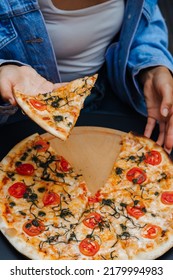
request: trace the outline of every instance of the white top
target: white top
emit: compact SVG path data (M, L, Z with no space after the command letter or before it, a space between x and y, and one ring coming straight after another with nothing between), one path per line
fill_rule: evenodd
M47 29L53 45L61 76L63 82L69 81L87 75L91 75L97 72L104 62L104 56L107 47L120 28L123 20L124 12L124 0L110 0L97 5L77 10L62 10L55 7L51 0L38 0L41 9L45 20Z

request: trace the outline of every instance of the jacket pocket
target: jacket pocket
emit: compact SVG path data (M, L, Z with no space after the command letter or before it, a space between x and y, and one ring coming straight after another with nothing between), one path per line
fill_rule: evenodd
M0 49L1 49L17 37L17 35L12 23L10 19L1 19L0 22Z

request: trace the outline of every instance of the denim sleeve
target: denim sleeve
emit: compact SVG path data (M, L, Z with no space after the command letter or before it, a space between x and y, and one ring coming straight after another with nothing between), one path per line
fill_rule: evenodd
M164 66L168 68L173 73L173 58L171 54L168 50L168 34L167 27L159 9L157 5L151 10L147 9L147 5L144 9L140 24L135 35L131 48L129 55L128 65L127 66L131 73L134 84L139 92L140 88L138 86L137 75L140 70L150 67L157 66Z
M9 117L10 116L14 114L18 109L19 108L11 105L11 104L3 103L5 104L0 104L0 125L2 125L6 123Z
M19 61L15 60L10 60L0 59L0 66L2 66L4 64L13 64L21 66L24 65L28 65L26 64L25 64Z
M10 116L14 114L15 114L18 109L18 107L16 107L8 103L3 102L0 97L0 126L6 123L9 117ZM8 60L0 59L0 66L2 66L4 64L13 64L21 66L19 65L25 65L18 61L14 60Z

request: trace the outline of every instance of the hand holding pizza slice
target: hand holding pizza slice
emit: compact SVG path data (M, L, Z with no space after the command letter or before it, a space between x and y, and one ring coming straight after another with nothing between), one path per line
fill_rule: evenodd
M83 105L86 98L90 94L93 87L97 78L97 75L93 75L95 76L81 78L70 82L70 83L65 84L61 87L59 87L54 91L43 94L39 94L35 96L27 95L24 94L18 90L14 88L14 95L18 104L21 108L27 115L44 129L60 139L65 140L67 139L78 118Z

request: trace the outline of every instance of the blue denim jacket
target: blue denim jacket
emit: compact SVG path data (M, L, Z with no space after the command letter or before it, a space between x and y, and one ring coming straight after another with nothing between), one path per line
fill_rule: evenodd
M158 8L156 0L127 0L124 18L124 22L118 40L109 46L105 55L106 64L107 66L108 78L113 89L120 99L129 104L142 114L146 114L144 99L137 82L136 76L141 69L148 67L159 65L164 65L173 71L173 62L171 54L167 51L167 30L163 19ZM45 25L44 20L38 5L37 0L0 0L0 64L6 63L29 64L39 72L43 76L47 79L55 83L61 81L54 53Z

